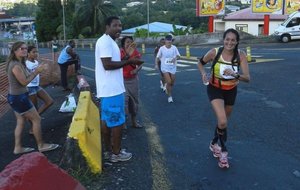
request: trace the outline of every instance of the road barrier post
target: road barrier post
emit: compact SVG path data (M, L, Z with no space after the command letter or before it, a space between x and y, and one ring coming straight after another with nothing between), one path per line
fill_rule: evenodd
M142 54L145 54L145 44L142 44Z
M247 49L247 61L250 62L252 61L251 56L251 47L249 46L245 49Z
M186 45L186 57L189 58L190 58L190 49L189 45Z

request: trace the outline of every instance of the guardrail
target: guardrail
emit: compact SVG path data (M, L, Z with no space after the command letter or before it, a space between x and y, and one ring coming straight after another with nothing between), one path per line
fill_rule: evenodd
M8 80L7 75L5 70L6 66L6 64L4 63L0 63L0 118L7 112L9 108L9 104L7 102L8 84Z

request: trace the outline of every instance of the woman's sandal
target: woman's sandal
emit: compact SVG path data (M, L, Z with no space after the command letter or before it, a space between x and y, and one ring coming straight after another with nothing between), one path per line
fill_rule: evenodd
M48 146L44 147L39 149L39 152L44 152L53 150L59 147L59 145L57 144L48 144Z
M22 154L31 152L35 150L34 148L28 147L23 147L21 151L17 152L14 151L14 154Z

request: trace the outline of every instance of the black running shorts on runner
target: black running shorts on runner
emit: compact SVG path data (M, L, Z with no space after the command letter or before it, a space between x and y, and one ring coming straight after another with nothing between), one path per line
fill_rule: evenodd
M236 86L232 89L228 90L224 90L213 86L214 85L209 84L207 87L207 92L209 100L211 101L215 99L223 99L225 104L226 105L230 105L230 106L234 105L237 93L237 86Z

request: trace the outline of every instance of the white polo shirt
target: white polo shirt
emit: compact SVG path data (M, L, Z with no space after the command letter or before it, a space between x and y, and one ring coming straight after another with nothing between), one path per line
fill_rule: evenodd
M123 68L112 70L106 70L104 69L103 64L101 58L108 58L110 57L112 61L121 61L120 50L116 42L108 35L104 34L97 40L96 44L95 53L95 71L97 98L104 97L109 97L119 95L125 92L124 82L123 75Z

